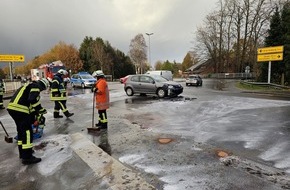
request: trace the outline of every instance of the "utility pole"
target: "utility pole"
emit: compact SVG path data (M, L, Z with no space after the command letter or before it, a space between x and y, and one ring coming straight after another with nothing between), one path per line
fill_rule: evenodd
M148 51L149 57L149 61L148 61L151 67L152 67L151 62L151 58L150 45L150 36L154 34L152 33L146 33L147 36L148 34L149 40L149 44Z

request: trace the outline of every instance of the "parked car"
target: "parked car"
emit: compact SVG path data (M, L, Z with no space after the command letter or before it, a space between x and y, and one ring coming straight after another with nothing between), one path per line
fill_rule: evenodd
M186 86L190 85L201 86L202 86L202 82L203 82L201 77L198 75L189 75L186 79Z
M74 74L72 75L70 81L72 87L80 87L82 88L91 87L95 84L96 80L92 75L87 72L80 72L76 74Z
M126 93L128 96L132 96L135 94L156 94L159 98L163 98L167 96L172 97L173 97L177 96L183 92L183 87L179 83L172 81L170 81L163 77L159 75L143 74L139 75L130 75L124 84L124 89Z
M124 84L128 78L129 76L128 74L127 76L120 78L120 83Z

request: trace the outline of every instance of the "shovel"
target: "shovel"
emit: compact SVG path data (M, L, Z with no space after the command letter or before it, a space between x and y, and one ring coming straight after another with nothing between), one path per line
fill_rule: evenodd
M97 93L93 92L93 103L92 110L93 108L92 113L92 126L89 128L87 128L89 134L90 133L96 133L100 131L99 128L95 127L94 124L94 117L95 113L94 115L95 109L95 98L96 94Z
M13 138L11 136L10 138L5 128L4 127L4 126L0 120L0 123L6 134L5 139L6 142L8 143L12 143L13 142Z

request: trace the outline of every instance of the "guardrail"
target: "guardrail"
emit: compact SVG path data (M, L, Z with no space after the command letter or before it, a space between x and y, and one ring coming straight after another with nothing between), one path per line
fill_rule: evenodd
M240 83L248 85L264 86L267 87L273 87L277 89L285 89L289 90L290 88L290 87L276 84L270 83L254 82L246 81L242 81L241 79Z

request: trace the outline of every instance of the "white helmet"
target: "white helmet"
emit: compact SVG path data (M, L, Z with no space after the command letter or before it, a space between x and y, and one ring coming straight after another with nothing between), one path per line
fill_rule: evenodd
M67 75L69 73L65 70L63 69L59 69L61 70L58 70L58 73L62 75Z
M49 82L46 78L43 78L38 81L38 82L43 88L43 90L46 90L49 86L50 83Z
M102 70L97 70L96 72L95 70L94 76L100 77L98 76L104 76L104 74Z

